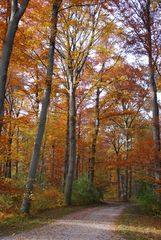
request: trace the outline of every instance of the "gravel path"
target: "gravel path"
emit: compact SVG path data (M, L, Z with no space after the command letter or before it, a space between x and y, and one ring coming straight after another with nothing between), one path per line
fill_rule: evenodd
M73 213L59 220L57 220L50 224L38 229L36 229L13 236L0 238L2 240L42 240L124 240L115 233L115 229L114 222L126 206L121 205L117 205L111 204L93 208L89 208L79 212Z

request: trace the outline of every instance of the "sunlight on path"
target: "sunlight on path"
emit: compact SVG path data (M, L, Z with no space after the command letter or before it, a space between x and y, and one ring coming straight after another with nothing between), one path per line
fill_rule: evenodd
M122 230L123 228L126 233L126 231L131 232L138 233L142 233L147 235L152 234L158 235L158 237L161 236L161 230L155 228L149 227L147 227L143 226L145 227L133 226L129 226L121 224L122 225L120 225Z
M122 238L116 235L115 230L114 221L119 215L124 208L123 206L110 206L106 206L86 209L80 212L74 213L60 220L57 220L51 224L50 224L39 229L37 229L27 232L23 233L13 236L1 238L0 239L9 240L67 240L123 240Z

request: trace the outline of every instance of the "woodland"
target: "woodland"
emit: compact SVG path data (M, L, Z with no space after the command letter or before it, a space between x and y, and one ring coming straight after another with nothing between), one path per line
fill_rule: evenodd
M0 0L0 218L15 213L21 212L26 214L33 213L42 209L49 209L55 206L87 205L110 199L139 202L142 207L153 214L160 214L161 208L161 184L160 123L159 112L161 105L161 6L160 0Z

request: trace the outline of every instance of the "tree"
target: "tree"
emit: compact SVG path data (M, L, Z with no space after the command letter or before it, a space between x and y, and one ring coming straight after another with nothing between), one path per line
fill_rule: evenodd
M13 47L14 43L15 35L17 31L18 27L18 25L28 5L29 1L30 0L24 0L20 3L16 0L11 0L13 1L8 1L8 8L9 16L6 17L10 20L8 20L6 33L4 39L2 50L1 58L0 63L0 134L2 129L3 123L4 107L5 91L6 93L5 87L6 89L7 74L10 61Z
M48 55L48 62L46 78L46 87L42 104L38 126L37 132L36 134L34 147L29 172L28 179L26 187L26 193L25 193L21 208L21 211L25 213L29 213L31 204L31 196L33 188L33 184L35 180L35 178L38 162L40 156L41 146L45 128L47 113L48 108L50 101L51 89L53 73L54 58L55 46L57 31L58 14L60 6L62 1L53 0L52 9L52 19L51 28L50 43Z
M96 4L92 5L88 4L87 6L85 5L79 6L79 9L75 6L66 10L66 11L62 13L62 18L61 25L59 29L57 45L57 51L60 57L60 64L62 65L63 73L67 83L67 89L69 96L69 140L70 144L69 149L69 165L68 172L66 180L65 189L65 202L67 205L71 204L72 184L73 184L75 168L76 160L76 94L77 88L81 79L81 74L91 50L93 45L99 40L101 36L106 34L105 31L107 28L106 24L102 21L102 25L97 23L101 22L101 8L100 4ZM84 14L80 11L83 10ZM86 20L89 19L89 22Z

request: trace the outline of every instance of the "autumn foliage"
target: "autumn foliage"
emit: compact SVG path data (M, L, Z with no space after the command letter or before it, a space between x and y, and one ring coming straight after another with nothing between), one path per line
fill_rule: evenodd
M52 206L52 198L56 199L53 204L63 205L62 192L65 192L65 202L70 204L73 184L75 188L81 179L86 179L89 184L89 188L101 191L106 199L111 197L127 200L137 194L139 181L142 181L153 185L157 193L161 192L161 181L159 117L160 102L157 98L157 94L160 90L160 70L161 64L160 46L161 42L159 34L159 17L160 4L158 0L148 6L148 0L136 1L136 5L131 1L62 1L58 7L58 16L55 37L53 70L49 79L49 50L53 41L53 19L51 13L53 1L30 0L25 12L18 26L15 37L10 62L8 68L5 90L4 108L1 120L2 128L0 138L0 192L3 196L7 193L18 197L18 209L22 200L25 184L27 180L30 163L33 155L35 138L37 131L37 126L41 125L40 118L44 93L52 80L50 100L46 122L36 174L34 180L36 193L33 192L33 199L44 198L44 206L37 202L37 206L44 208ZM9 23L8 19L11 11L9 1L0 1L0 52L2 53L7 28ZM130 18L125 10L124 2L132 14ZM151 88L155 82L155 89ZM151 22L147 22L150 17Z

